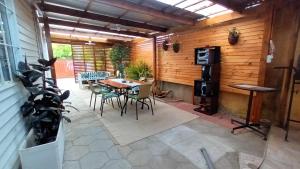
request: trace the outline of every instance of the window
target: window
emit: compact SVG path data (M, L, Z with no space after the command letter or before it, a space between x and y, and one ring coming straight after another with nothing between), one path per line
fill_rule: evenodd
M9 21L11 20L10 15L14 15L13 11L6 6L5 7L5 2L4 0L0 0L0 84L6 81L12 81L13 79L13 72L15 71L15 67L13 49L14 48L11 42L11 36L9 26Z

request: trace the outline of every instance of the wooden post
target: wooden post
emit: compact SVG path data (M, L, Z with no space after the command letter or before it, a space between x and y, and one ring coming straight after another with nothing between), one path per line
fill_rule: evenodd
M266 56L268 55L269 51L269 45L272 34L273 23L273 19L275 12L274 8L274 4L272 2L268 2L270 3L266 4L265 9L269 9L267 11L267 15L265 18L265 28L263 40L263 47L262 51L261 62L259 72L258 85L263 86L265 85L266 67ZM251 121L256 122L260 121L262 108L263 100L263 93L257 93L253 101L252 109L252 113Z
M51 39L50 28L48 22L48 18L45 14L43 18L44 20L44 27L46 42L47 43L48 55L49 59L53 59L53 52ZM56 76L55 67L53 66L51 70L51 75L55 82L56 84Z
M157 76L157 70L156 72L157 66L157 45L156 41L157 39L154 35L153 40L153 70L154 82L156 86Z
M293 81L291 80L293 80L292 75L293 77L293 68L295 60L296 44L297 44L298 36L300 28L300 15L298 14L295 18L292 30L292 35L290 39L290 45L288 50L287 48L288 53L287 55L289 59L289 66L290 68L284 72L284 77L283 84L280 96L280 100L282 104L280 105L280 109L278 115L279 125L283 127L284 126L286 122L286 118L288 110L288 105L290 101L290 96L292 92L291 90ZM297 10L290 10L296 13Z

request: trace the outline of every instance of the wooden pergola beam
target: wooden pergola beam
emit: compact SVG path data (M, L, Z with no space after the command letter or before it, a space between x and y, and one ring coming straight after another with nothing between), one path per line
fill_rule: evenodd
M52 32L51 37L69 37L72 39L81 39L85 41L89 41L90 40L98 42L103 42L103 40L97 40L97 38L103 38L109 40L129 41L133 40L133 38L127 37L118 36L114 35L110 35L98 33L97 34L93 33L90 33L79 31L68 30L55 28L50 28L51 32ZM62 35L56 35L57 33ZM86 37L81 37L81 36L85 36ZM96 37L96 41L95 39Z
M49 24L48 22L48 18L45 14L43 17L44 21L44 26L45 36L47 47L48 52L48 56L50 60L54 58L52 46L52 44L50 30ZM53 66L51 70L51 75L54 80L54 81L56 85L56 76L55 67Z
M194 25L195 21L192 19L190 19L176 15L168 13L165 13L159 10L157 10L153 8L139 5L128 1L120 0L98 0L96 1L107 5L108 5L124 9L136 12L141 13L152 16L158 18L170 20L174 21L181 24L190 25Z
M127 35L143 37L148 38L152 37L147 34L136 32L129 31L125 31L119 30L121 31L113 30L112 30L108 28L94 25L88 24L79 23L75 22L62 20L56 19L50 19L49 17L48 22L50 24L51 24L63 26L78 28L86 29L91 30L107 32L111 33L122 34ZM44 21L40 19L39 21L42 22Z
M211 1L219 4L224 6L225 7L226 7L232 10L240 13L244 10L242 5L235 2L231 0L211 0Z
M65 7L60 6L56 5L48 4L41 5L41 3L37 4L39 5L40 9L46 12L51 12L66 15L95 20L103 22L107 22L117 24L134 27L146 29L156 31L162 32L166 32L168 29L166 28L152 25L139 22L132 21L118 18L108 16L94 13L84 11L76 9Z

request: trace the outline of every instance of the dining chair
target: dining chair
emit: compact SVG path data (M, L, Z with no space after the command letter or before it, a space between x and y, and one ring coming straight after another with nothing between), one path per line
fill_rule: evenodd
M149 100L152 113L153 116L154 114L153 109L152 102L150 98L151 93L151 89L152 83L145 83L147 84L143 84L139 86L139 90L137 94L128 94L128 98L130 98L136 101L136 107L135 105L136 109L136 120L138 120L138 110L137 106L138 102L142 103L142 107L145 103L146 105L145 100L149 99L147 100ZM127 109L127 106L126 107Z
M155 81L154 79L149 80L148 78L148 82L151 83L151 90L150 88L152 96L152 98L155 106L155 86L156 88L155 84L156 86Z
M120 94L118 92L114 91L111 91L107 93L103 93L101 97L101 103L100 107L101 115L102 117L103 113L104 103L110 100L112 104L113 109L114 108L113 99L114 98L118 99L117 100L118 105L121 109L122 107L120 98Z
M99 87L99 85L95 86L94 85L91 81L88 81L89 86L89 90L90 89L92 93L91 94L90 100L90 104L89 106L91 107L93 95L95 96L94 101L94 105L93 110L95 111L96 102L98 95L101 95L105 93L109 93L110 91L109 89L100 85Z
M154 93L155 87L155 83L154 79L150 79L150 81L148 78L147 83L151 83L151 89L150 89L154 105L156 104L155 101L155 91ZM131 93L136 94L139 92L139 86L136 86L131 89ZM131 99L131 103L132 105L132 100L134 99Z

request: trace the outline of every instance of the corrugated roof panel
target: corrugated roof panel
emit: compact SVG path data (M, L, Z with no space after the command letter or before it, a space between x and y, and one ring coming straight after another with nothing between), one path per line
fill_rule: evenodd
M213 2L207 0L203 1L187 8L185 9L192 12L194 12L200 9L204 9L203 8L211 6L213 3Z
M124 16L120 17L123 19L135 21L140 22L145 22L153 19L153 17L152 16L139 13L135 12L130 12L126 13Z
M104 26L108 24L107 22L103 22L95 20L88 19L82 18L81 17L80 22L83 23L90 24L100 26Z
M47 12L47 16L50 18L52 18L64 20L72 21L76 21L80 18L76 17L67 15L59 14L55 13Z
M161 11L170 6L170 5L164 3L158 2L160 1L149 0L148 1L144 1L141 5L147 7L153 8L154 9L159 10Z
M69 30L74 30L74 28L73 27L69 27L57 25L49 24L50 28L58 29Z
M218 4L216 4L208 0L187 0L177 3L173 2L175 6L183 10L189 11L196 14L200 14L200 17L197 18L200 19L202 15L206 17L210 17L218 15L217 14L229 12L231 11L227 8ZM171 5L169 4L173 4L173 3L167 0L155 0ZM185 12L179 11L179 15L180 14L183 16L185 16Z
M228 11L228 9L220 5L216 4L212 6L201 10L196 12L197 13L202 15L207 16L215 14L226 11L227 9Z
M79 9L83 9L81 10L85 9L88 4L89 0L47 0L47 2L49 2L61 5L70 7Z
M93 2L90 6L89 11L95 13L97 13L110 16L114 17L118 17L122 15L122 14L127 11L126 10L119 8L107 5L97 2Z
M180 25L172 20L166 20L157 18L153 20L149 23L151 24L159 26L170 27L176 26Z
M176 4L176 7L181 8L186 8L190 6L195 5L197 3L203 1L201 0L187 0L183 2L178 4L177 6Z
M162 2L169 5L173 5L172 6L179 3L180 2L182 2L182 0L156 0Z

